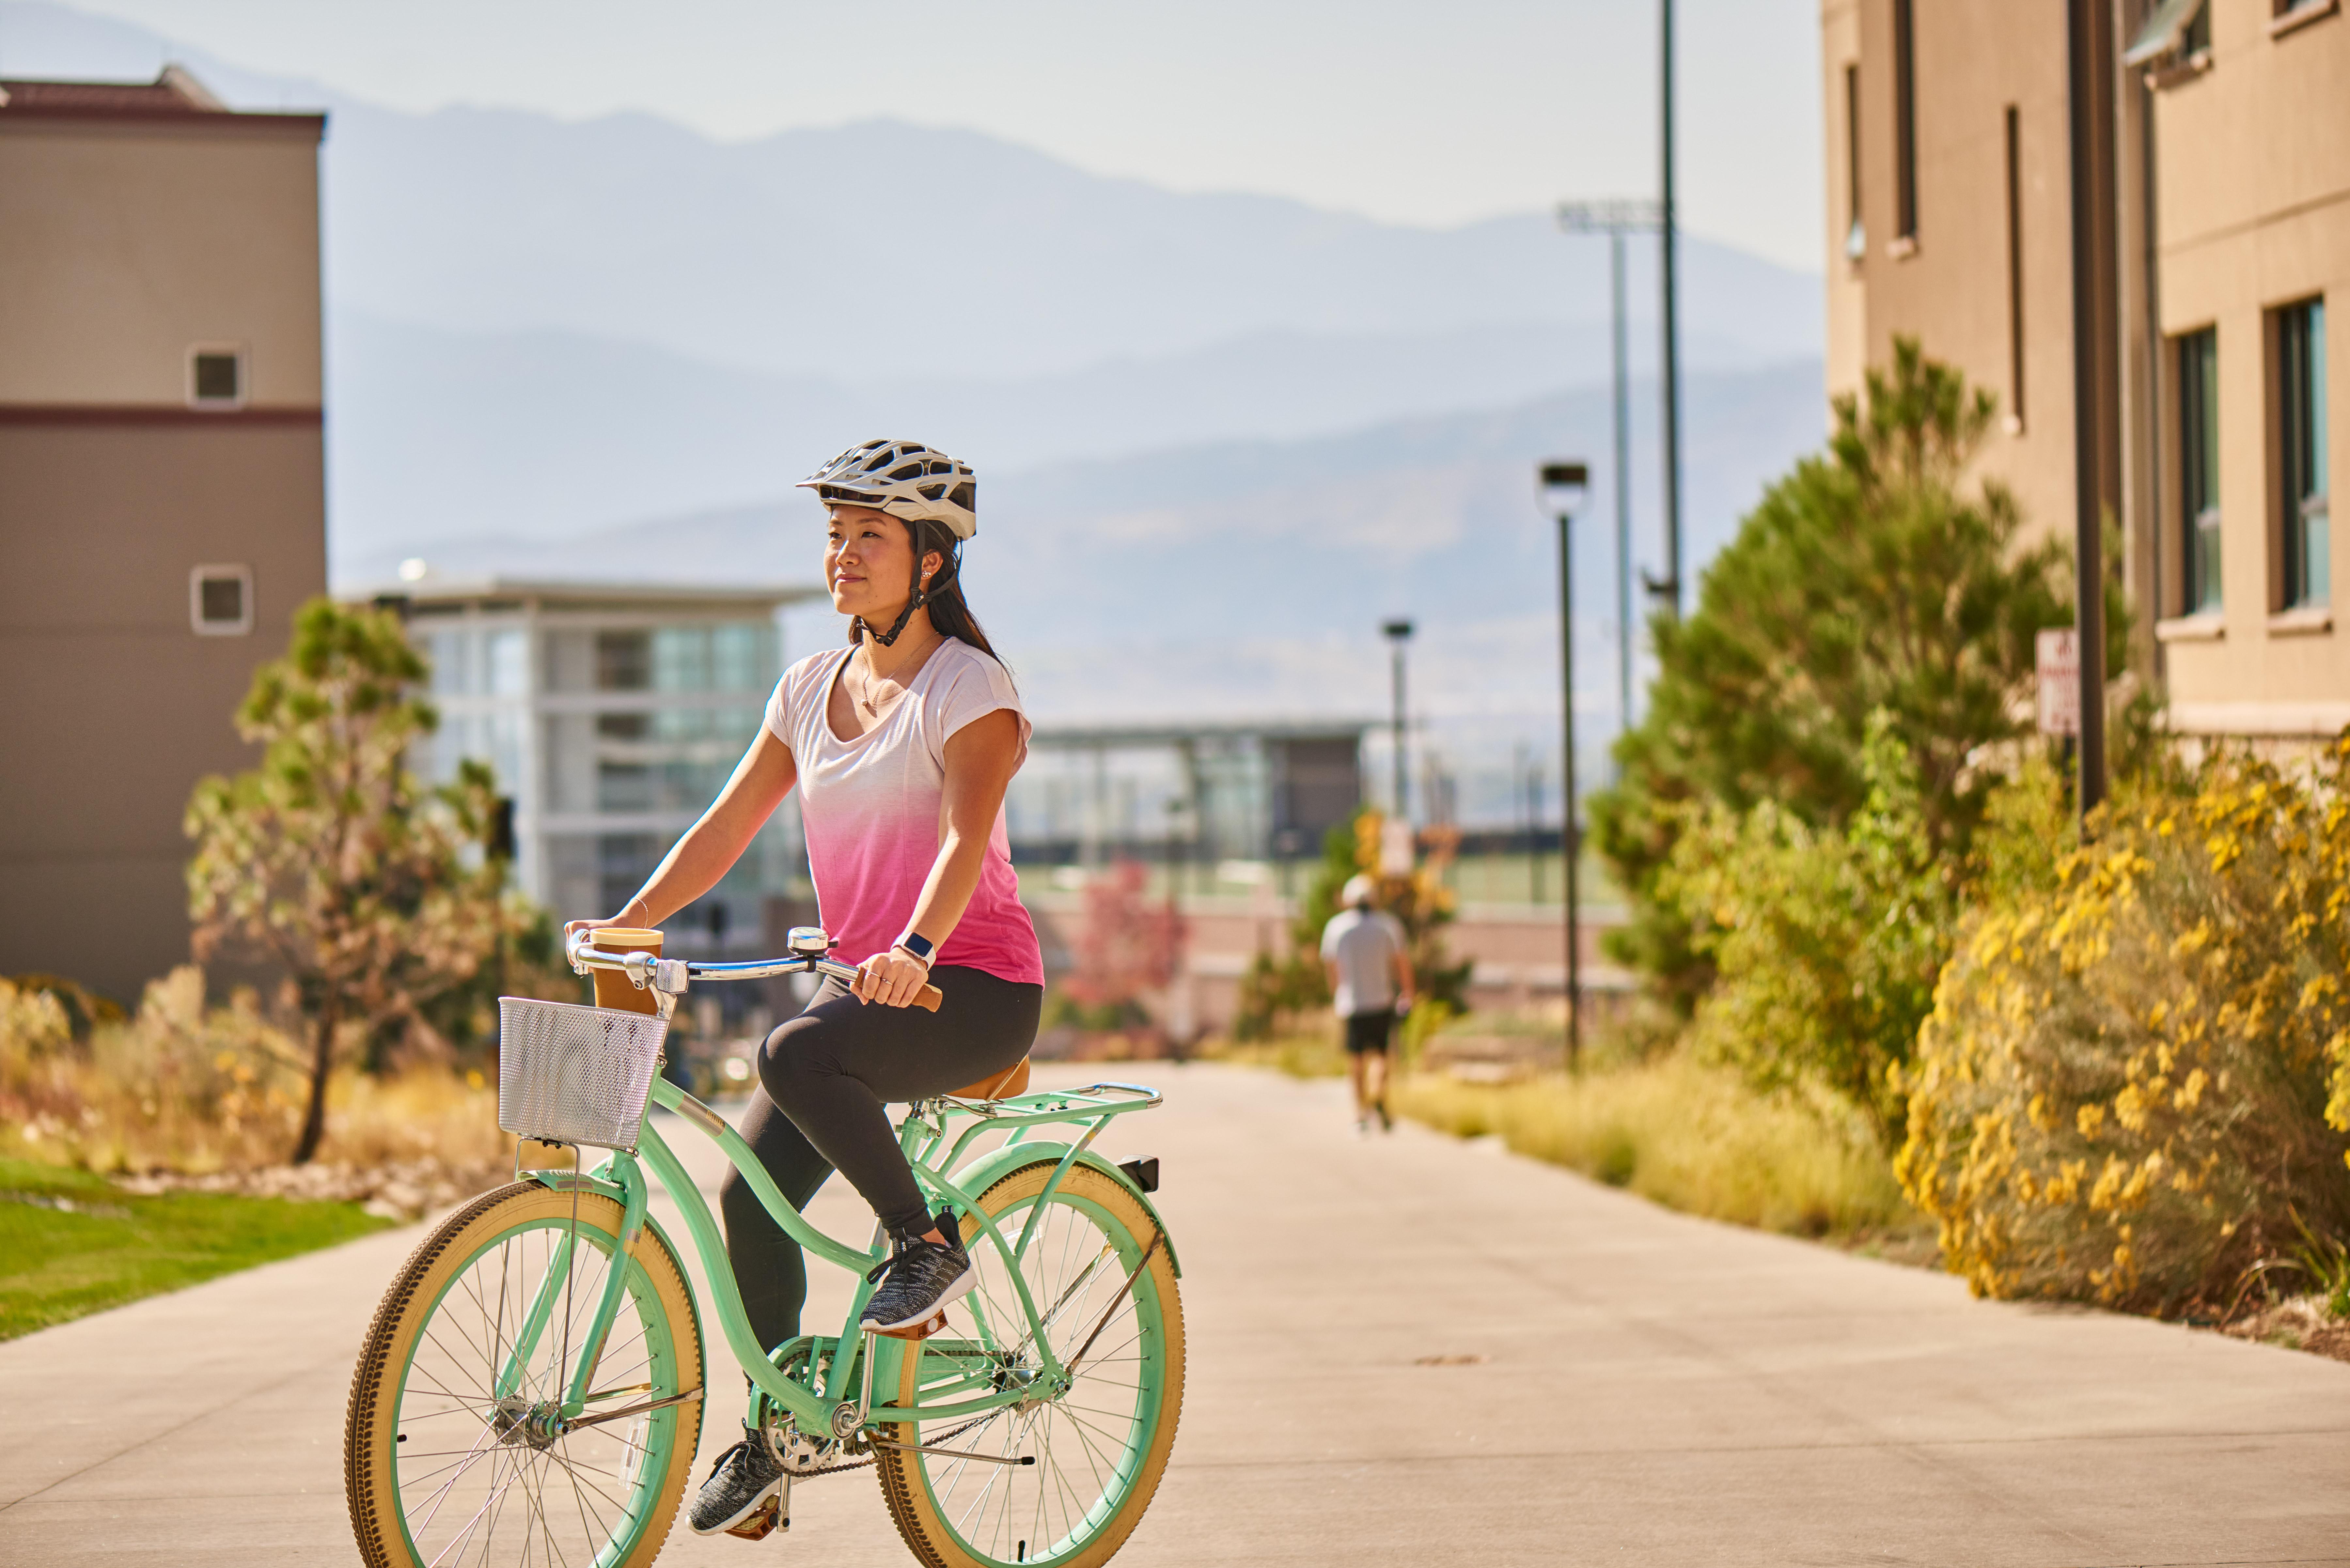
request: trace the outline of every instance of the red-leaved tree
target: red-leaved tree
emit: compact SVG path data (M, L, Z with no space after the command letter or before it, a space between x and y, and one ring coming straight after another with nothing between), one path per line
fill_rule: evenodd
M1075 946L1075 967L1060 984L1068 997L1084 1008L1096 1027L1128 1028L1146 1022L1144 998L1165 990L1177 971L1183 943L1183 922L1171 896L1155 903L1147 895L1147 870L1139 863L1122 860L1091 881L1087 888L1085 927Z

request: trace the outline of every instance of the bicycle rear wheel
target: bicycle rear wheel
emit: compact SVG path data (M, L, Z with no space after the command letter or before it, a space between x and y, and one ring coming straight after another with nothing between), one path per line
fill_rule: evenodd
M1045 1563L1060 1568L1097 1568L1122 1546L1147 1511L1168 1459L1180 1416L1184 1376L1184 1331L1172 1261L1148 1210L1112 1178L1080 1165L1047 1202L1019 1268L1057 1358L1076 1373L1066 1393L995 1410L977 1419L950 1417L889 1425L881 1437L948 1449L944 1454L879 1450L879 1481L901 1536L930 1568L979 1568ZM1004 1262L967 1216L963 1233L980 1279L967 1303L973 1335L960 1338L962 1313L950 1308L950 1334L904 1346L897 1404L947 1404L1035 1376L1040 1366ZM1014 1170L987 1188L978 1203L1015 1244L1057 1162L1045 1158ZM1028 1456L1034 1464L992 1463Z
M623 1210L614 1199L585 1192L575 1196L521 1182L476 1199L445 1221L413 1252L380 1303L355 1372L346 1429L346 1488L357 1541L369 1568L426 1568L434 1564L598 1564L605 1568L644 1568L669 1532L697 1447L702 1412L699 1398L566 1430L554 1418L614 1260ZM702 1342L684 1278L666 1244L648 1227L621 1261L623 1294L588 1391L586 1414L629 1410L702 1387Z

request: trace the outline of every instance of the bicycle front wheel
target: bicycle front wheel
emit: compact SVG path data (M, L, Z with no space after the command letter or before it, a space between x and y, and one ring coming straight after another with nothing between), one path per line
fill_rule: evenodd
M941 1452L880 1449L877 1469L894 1520L914 1555L932 1568L976 1568L1045 1563L1062 1568L1098 1568L1125 1543L1150 1503L1173 1444L1184 1384L1184 1331L1172 1261L1148 1210L1110 1176L1076 1166L1038 1215L1037 1203L1057 1161L1043 1160L1017 1168L988 1188L978 1202L1014 1244L1033 1218L1036 1227L1018 1266L1048 1341L1074 1381L1057 1398L1038 1384L1039 1397L972 1418L945 1417L889 1425L879 1434L893 1443L926 1445ZM1006 1263L966 1216L963 1235L980 1278L967 1303L974 1335L962 1339L952 1308L949 1334L904 1346L898 1404L944 1407L1040 1376L1041 1364Z
M369 1568L427 1568L434 1564L644 1566L666 1541L695 1453L702 1417L700 1397L663 1406L660 1401L702 1388L702 1348L687 1286L675 1257L650 1226L616 1259L623 1209L609 1198L519 1182L477 1199L447 1220L412 1254L380 1303L355 1373L346 1428L346 1489L358 1544ZM559 1408L574 1366L586 1355L597 1356L584 1415L617 1417L580 1426L563 1421ZM620 1305L599 1355L585 1341L605 1283L616 1263L623 1271Z

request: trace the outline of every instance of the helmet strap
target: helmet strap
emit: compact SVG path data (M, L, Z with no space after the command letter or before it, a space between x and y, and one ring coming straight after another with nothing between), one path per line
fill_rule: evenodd
M855 628L861 633L871 636L876 642L885 648L891 647L905 629L913 613L926 605L931 597L931 587L927 582L917 587L895 620L886 632L876 630L860 617L854 618Z

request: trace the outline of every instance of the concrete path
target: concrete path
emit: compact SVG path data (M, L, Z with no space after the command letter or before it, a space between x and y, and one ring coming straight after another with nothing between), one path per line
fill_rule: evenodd
M1150 1070L1171 1097L1107 1151L1163 1157L1163 1210L1181 1251L1192 1362L1180 1435L1165 1485L1120 1563L1496 1563L2350 1564L2350 1366L2128 1318L1971 1302L1956 1281L1676 1216L1553 1169L1413 1129L1358 1141L1335 1086L1196 1065ZM354 1348L381 1286L420 1232L412 1228L255 1271L0 1345L0 1564L345 1564L355 1561L339 1487L340 1426ZM757 1545L674 1532L662 1563L908 1563L870 1479L854 1473L799 1488L791 1534ZM849 1192L830 1191L816 1214L833 1234L858 1236L867 1223ZM733 1408L715 1401L703 1454L733 1440ZM819 1298L812 1324L846 1300L837 1287Z

